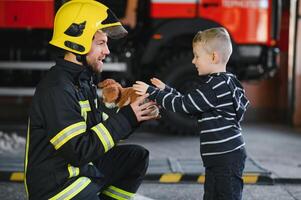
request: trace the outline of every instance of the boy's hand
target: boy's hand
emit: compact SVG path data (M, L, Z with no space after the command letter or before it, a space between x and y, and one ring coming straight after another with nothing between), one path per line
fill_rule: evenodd
M164 83L160 80L156 78L151 78L150 80L153 85L162 90L166 89L165 88L165 83Z
M136 81L136 84L133 84L133 88L136 92L136 94L141 95L142 95L146 94L147 90L149 86L149 85L141 81Z

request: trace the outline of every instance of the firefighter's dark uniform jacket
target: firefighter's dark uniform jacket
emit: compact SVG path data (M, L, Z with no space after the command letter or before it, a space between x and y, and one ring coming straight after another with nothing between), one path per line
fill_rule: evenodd
M90 184L93 180L102 177L102 172L93 165L93 161L99 159L110 149L114 147L119 140L128 136L138 124L135 114L130 106L122 108L119 112L109 116L107 120L102 119L103 114L100 109L95 87L92 81L93 74L85 67L60 59L56 63L37 87L33 100L30 112L25 161L25 171L26 177L25 182L27 191L30 199L62 199L74 196Z

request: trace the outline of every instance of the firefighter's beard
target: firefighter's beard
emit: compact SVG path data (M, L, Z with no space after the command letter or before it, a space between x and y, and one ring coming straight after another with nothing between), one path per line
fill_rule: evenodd
M102 72L103 67L103 63L102 60L98 59L96 59L92 61L91 60L87 60L87 64L90 69L95 73L97 74Z

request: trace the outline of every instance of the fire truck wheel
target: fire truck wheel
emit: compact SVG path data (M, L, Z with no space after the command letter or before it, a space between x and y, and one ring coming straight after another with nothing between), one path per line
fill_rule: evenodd
M163 72L159 76L163 82L172 87L176 88L179 92L184 93L190 90L197 82L197 72L194 65L192 63L192 53L185 53L177 56L170 60L166 65ZM164 126L169 129L172 133L180 135L193 135L197 134L197 119L193 118L186 115L172 112L162 109L161 113L162 115L161 121Z

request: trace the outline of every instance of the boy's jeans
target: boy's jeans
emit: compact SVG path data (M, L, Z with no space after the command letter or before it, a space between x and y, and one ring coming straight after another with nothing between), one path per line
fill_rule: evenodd
M242 198L243 183L242 176L243 170L245 165L245 161L246 157L244 157L228 165L224 166L218 166L206 167L205 173L206 173L205 177L204 192L203 200L241 200Z

